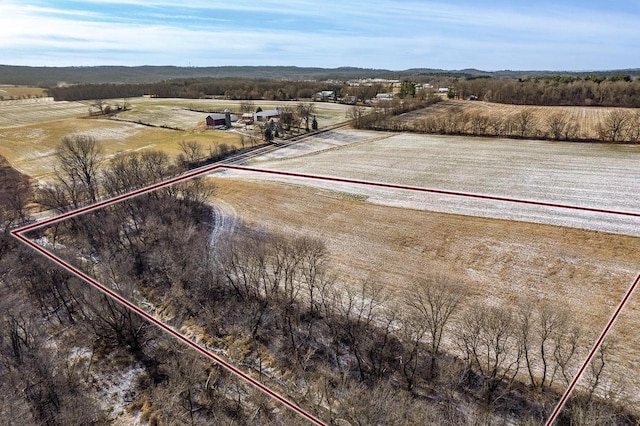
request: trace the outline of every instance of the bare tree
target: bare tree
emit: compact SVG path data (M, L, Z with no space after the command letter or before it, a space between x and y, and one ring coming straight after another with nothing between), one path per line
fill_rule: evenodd
M541 303L526 301L519 309L519 331L524 361L532 388L542 390L551 387L560 367L554 356L558 351L565 351L565 357L562 361L565 366L571 361L574 351L567 352L563 347L570 331L570 323L568 315L558 307L545 302Z
M39 194L39 202L49 208L55 208L63 211L71 207L76 208L85 203L97 201L98 195L98 176L99 168L103 160L102 152L100 147L93 137L78 135L63 138L61 143L57 148L55 154L60 165L55 169L55 184L47 187Z
M480 305L474 305L464 315L458 330L458 343L470 368L480 374L487 402L491 402L495 392L501 384L508 385L512 384L520 368L521 356L520 346L517 339L515 318L512 311L508 308Z
M245 100L247 101L241 101L240 104L240 112L244 114L247 113L254 113L256 109L256 106L254 102L249 100Z
M331 278L327 276L328 262L328 251L324 241L307 237L304 237L297 240L296 244L300 253L300 261L299 266L301 270L302 279L306 287L309 304L309 312L312 318L318 314L320 309L319 304L319 294L323 289L330 282Z
M363 280L358 288L354 289L350 288L343 292L337 293L337 300L336 307L342 319L339 324L342 336L348 344L351 353L355 357L360 380L365 381L371 372L372 366L367 363L366 355L369 348L376 343L372 332L383 305L388 301L388 295L380 284L369 280ZM339 340L341 336L336 336Z
M506 130L506 121L499 117L492 117L488 126L491 131L492 135L496 136L500 136L504 134Z
M168 178L177 173L177 167L173 165L167 154L160 151L145 151L141 153L137 152L129 152L118 155L113 158L103 172L102 185L106 193L113 195L124 193Z
M477 135L486 135L488 126L489 128L490 121L489 117L481 113L472 113L469 119L472 134Z
M105 109L107 105L106 101L103 99L96 99L90 103L90 107L97 109L99 111L100 115L104 115L105 113Z
M525 108L516 115L515 120L518 131L519 136L523 137L531 135L535 132L535 114L531 108Z
M26 303L5 297L0 304L0 370L2 374L0 389L3 393L0 403L0 424L38 424L49 425L84 424L107 424L106 418L88 392L88 388L79 375L78 366L70 361L66 347L62 346L64 341L57 340L55 345L50 344L52 336L45 332L43 325L47 328L51 325Z
M309 130L310 120L312 116L315 112L315 105L312 103L299 103L296 107L296 111L300 118L300 119L305 121L305 129L308 133Z
M628 141L633 142L640 142L640 112L636 111L632 116L631 114L628 124L626 133L626 137Z
M278 110L280 116L278 124L285 132L290 130L294 120L294 112L295 112L293 108L287 104L282 105L278 106Z
M346 114L346 118L352 121L352 126L358 129L363 127L364 123L365 116L367 115L367 108L359 106L354 105L347 110Z
M603 341L589 365L586 378L587 385L586 396L588 405L592 401L597 391L601 390L601 388L605 379L604 371L606 366L610 364L612 355L616 350L617 343L616 339L612 337L609 337Z
M466 291L458 280L442 273L429 275L418 281L412 288L412 294L405 296L405 302L412 310L417 320L423 322L426 326L426 333L430 339L427 345L430 355L430 377L434 378L437 373L437 360L445 331L446 327L452 316L458 309Z
M616 142L622 140L626 134L627 127L631 119L630 114L623 110L615 109L609 112L608 112L603 121L598 127L598 132L601 139L610 142Z
M421 362L423 346L423 339L427 332L427 325L418 317L412 312L406 314L402 307L398 307L398 311L402 313L400 321L401 325L400 336L405 345L404 352L400 361L402 369L402 373L406 382L407 390L412 392L415 386L416 378Z
M562 139L566 133L566 129L568 125L568 122L565 115L558 112L547 117L546 123L550 134L553 139L558 140Z
M198 142L194 141L182 141L178 144L181 150L181 153L178 161L184 166L186 166L190 164L194 164L203 159L204 155L202 147Z
M0 232L4 232L16 225L27 222L29 218L28 204L33 198L33 190L27 178L12 169L8 169L2 175L3 180L0 184Z

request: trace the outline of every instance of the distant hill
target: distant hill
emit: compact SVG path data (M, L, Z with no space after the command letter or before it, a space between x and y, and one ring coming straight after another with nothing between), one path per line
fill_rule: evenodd
M0 65L0 84L33 85L45 87L53 87L61 83L73 84L78 83L149 83L178 78L201 78L205 77L224 78L236 77L262 79L305 80L314 80L370 78L391 78L395 79L414 76L441 76L474 77L486 76L520 78L550 75L568 75L582 77L593 75L606 77L618 74L622 74L640 77L640 68L631 69L583 72L555 71L515 71L507 70L490 72L474 69L448 70L425 68L416 68L399 71L350 67L330 68L283 66L236 66L202 67L150 66L127 67L123 66L67 67L36 67Z

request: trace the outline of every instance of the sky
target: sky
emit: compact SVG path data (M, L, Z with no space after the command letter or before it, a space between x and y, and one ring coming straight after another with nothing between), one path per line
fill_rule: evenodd
M359 1L337 0L246 1L184 0L180 2L165 0L80 0L68 1L0 0L0 64L43 66L145 65L208 66L237 65L286 65L334 68L344 66L398 70L417 68L504 70L561 70L580 71L637 68L640 64L640 2L636 0L535 0L479 0L425 1L379 0Z

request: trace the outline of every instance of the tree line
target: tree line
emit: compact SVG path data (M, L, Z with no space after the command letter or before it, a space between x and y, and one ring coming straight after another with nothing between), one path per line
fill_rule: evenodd
M393 293L373 276L354 284L344 283L332 270L330 254L324 242L310 237L276 234L237 223L233 233L213 232L221 221L208 204L213 190L201 180L191 180L59 223L30 237L46 240L60 255L113 289L212 349L221 350L253 375L330 424L462 424L493 423L516 419L523 424L539 424L549 413L583 357L582 331L559 306L530 300L517 307L494 306L467 298L465 279L444 272L427 270L411 284L407 294ZM288 411L233 379L221 369L164 338L134 314L47 264L44 260L13 247L0 252L0 260L9 279L1 282L23 298L20 303L4 299L1 369L11 372L11 383L32 383L11 399L13 413L44 424L96 423L108 421L108 416L88 390L91 375L86 364L68 365L68 356L46 344L46 330L78 330L62 333L60 348L90 345L97 363L110 351L119 351L144 367L132 405L148 422L175 423L265 424L295 422ZM106 164L95 140L74 136L56 151L60 162L56 183L35 196L48 208L68 209L70 205L83 205L99 197L122 194L181 172L181 164L158 152L126 153ZM571 400L562 422L626 424L637 420L631 407L622 407L605 378L614 342L610 340L599 352L587 375L586 387ZM77 410L71 401L80 401L86 409ZM22 268L9 267L19 256ZM79 391L86 399L74 399Z
M359 129L382 130L391 130L391 123L394 117L409 112L418 110L435 104L441 101L441 98L432 94L422 92L419 96L403 98L394 98L390 100L381 102L375 107L371 109L359 106L353 106L347 111L346 116L351 122L353 127Z
M346 86L340 84L324 83L313 81L288 81L265 79L227 78L202 78L198 79L175 79L155 83L139 84L82 84L49 88L48 93L57 101L69 101L103 99L127 98L148 95L164 98L188 98L223 97L227 99L257 100L261 99L286 101L311 97L321 90L332 90L338 93Z
M152 83L124 84L81 84L49 88L48 92L55 100L68 101L138 97L144 95L183 98L223 97L234 100L239 99L292 100L310 98L320 90L333 90L338 97L349 94L363 100L374 98L376 94L387 89L379 84L349 87L346 83L330 83L314 81L236 78L195 78L191 79L175 79ZM466 99L472 96L484 101L507 104L530 105L573 106L640 107L640 79L627 76L612 76L608 78L555 76L519 79L511 78L484 78L470 77L466 79L452 78L443 80L435 77L430 80L449 86L449 98Z
M448 108L443 112L439 110L424 114L421 118L407 119L392 109L378 108L372 112L354 107L348 114L353 120L354 126L358 128L378 130L405 131L432 134L520 138L565 141L594 141L610 143L640 143L640 111L633 111L617 109L607 111L595 125L592 134L580 128L567 112L557 111L542 117L529 107L505 117L495 113L485 113L457 107Z

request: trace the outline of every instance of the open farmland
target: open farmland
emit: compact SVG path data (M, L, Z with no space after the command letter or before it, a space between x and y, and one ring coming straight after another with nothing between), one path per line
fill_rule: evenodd
M470 117L475 116L486 117L488 121L500 120L506 122L515 120L525 110L532 112L532 125L540 136L550 132L548 121L550 117L559 114L565 118L567 122L576 126L574 139L595 140L599 139L598 127L612 110L621 110L635 114L638 110L627 108L587 107L565 106L535 106L503 104L479 101L463 101L447 100L426 108L404 114L393 119L394 123L402 124L408 129L420 130L424 120L428 118L438 120L452 113L464 113ZM467 123L467 131L473 134L472 123Z
M101 143L104 154L108 157L121 152L149 149L160 150L173 156L180 152L179 143L183 141L198 141L208 154L209 147L214 151L220 144L225 144L229 147L240 147L240 135L232 132L216 131L180 131L150 127L132 123L103 119L88 119L72 118L33 125L0 129L0 153L18 170L36 179L47 179L53 171L54 160L53 155L55 149L63 137L73 135L91 136Z
M43 97L47 95L46 89L41 88L37 87L14 85L8 85L0 84L0 99L8 100L9 99L14 99L38 97Z
M52 98L41 98L37 99L30 99L0 102L0 128L15 127L48 122L58 120L69 118L80 117L88 115L88 105L80 102L54 102Z
M628 145L583 144L554 142L397 134L384 133L375 138L304 156L276 161L256 161L253 165L260 168L382 182L561 204L621 211L640 212L640 201L633 195L640 193L640 146ZM636 218L554 208L466 198L447 195L396 191L383 188L354 188L328 182L305 181L287 177L256 175L259 179L273 179L291 181L300 184L354 191L376 203L426 210L554 224L640 236L640 227ZM322 136L340 138L343 130L336 130Z
M362 279L373 278L393 290L397 296L410 291L415 280L429 272L443 270L465 278L468 283L467 293L470 303L485 302L497 306L517 306L535 300L546 300L556 302L589 331L582 341L581 359L596 335L601 330L637 273L640 262L640 238L546 225L431 212L372 204L352 194L357 191L355 184L348 193L301 186L244 179L212 178L216 186L216 197L227 203L238 216L253 226L290 234L318 237L326 242L340 283L353 284ZM614 358L616 374L626 377L630 388L637 389L637 369L640 363L635 344L640 337L640 318L637 305L630 305L616 328L623 341Z
M114 116L114 120L119 120L144 124L156 127L165 127L174 129L187 130L193 129L199 126L202 127L204 122L205 113L192 111L179 107L157 104L142 105L138 104L127 111L121 112Z
M157 126L166 126L184 129L190 129L202 125L205 114L195 111L221 112L228 108L235 113L239 113L241 101L208 99L181 99L147 98L143 97L128 100L131 106L130 110L117 114L114 119L145 123ZM314 103L316 117L320 128L329 126L346 121L346 113L349 107L345 105L332 103ZM287 102L281 101L256 101L250 102L264 110L271 109L284 105L294 108L299 102L291 101ZM116 104L122 100L114 100L112 103Z

